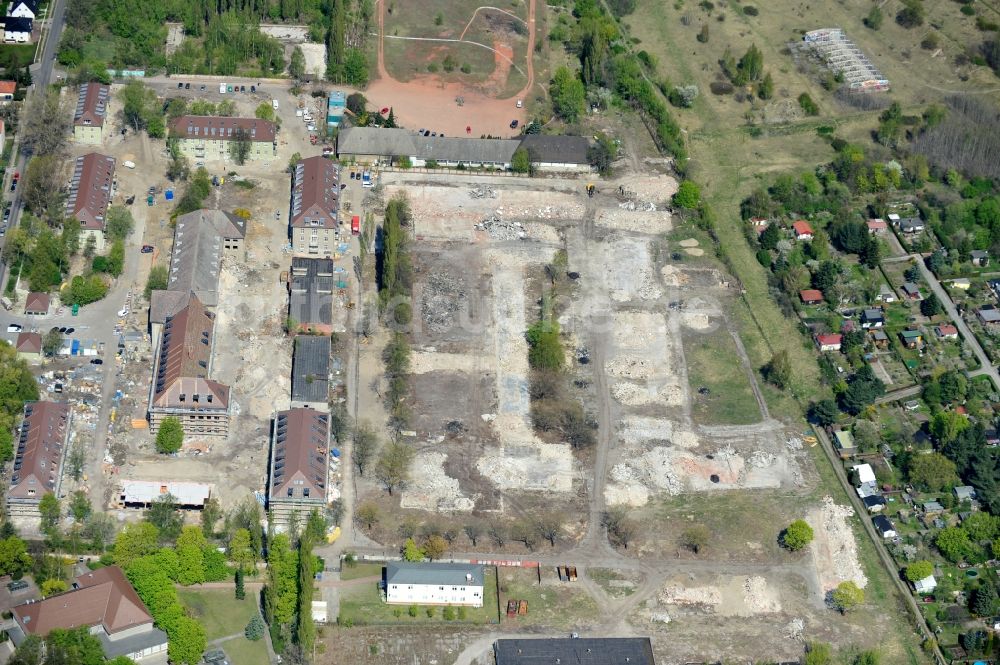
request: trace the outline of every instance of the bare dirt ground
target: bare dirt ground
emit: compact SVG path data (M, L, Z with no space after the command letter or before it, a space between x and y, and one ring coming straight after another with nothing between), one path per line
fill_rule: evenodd
M426 127L451 136L480 135L505 136L511 133L509 125L514 118L524 125L527 115L527 108L516 108L515 99L525 99L534 87L534 69L531 56L534 52L535 32L535 0L530 0L528 12L527 58L522 67L527 77L527 83L521 91L506 99L497 99L497 92L504 90L507 76L500 78L506 65L496 67L488 85L472 87L458 82L447 82L436 76L426 75L404 82L395 79L387 69L384 52L385 24L385 2L378 4L379 18L378 79L370 83L366 91L367 98L377 107L391 106L400 125L414 129ZM509 46L499 43L503 55L510 53ZM456 98L462 98L462 105L456 103ZM467 134L466 127L472 127Z

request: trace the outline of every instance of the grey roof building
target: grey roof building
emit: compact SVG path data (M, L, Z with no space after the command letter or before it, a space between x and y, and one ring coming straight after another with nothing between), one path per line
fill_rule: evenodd
M241 250L246 230L246 222L238 216L218 210L201 209L178 217L175 226L174 243L169 270L168 289L173 291L194 292L205 306L214 307L218 301L217 290L223 252Z
M408 157L414 166L423 166L428 161L434 161L443 166L463 165L508 169L515 151L521 142L515 139L484 139L422 136L410 130L398 128L353 127L342 129L338 135L337 144L338 155L342 157L353 157L361 161L386 161L399 157Z
M295 337L292 367L292 382L291 399L293 407L308 406L325 411L328 407L331 338L326 335L318 336L300 335Z
M294 257L292 263L290 282L289 317L295 321L301 330L324 333L332 333L332 316L333 294L335 282L333 270L334 266L332 259Z
M386 584L439 585L453 585L458 584L478 586L484 586L484 570L482 565L442 563L413 563L412 562L389 562L386 566Z
M575 136L529 134L522 138L520 146L528 150L531 160L538 168L560 170L584 168L589 171L590 167L588 156L589 141L586 137Z
M496 641L494 649L497 665L553 665L560 663L567 665L655 665L651 644L649 638L550 638L532 639L501 639Z

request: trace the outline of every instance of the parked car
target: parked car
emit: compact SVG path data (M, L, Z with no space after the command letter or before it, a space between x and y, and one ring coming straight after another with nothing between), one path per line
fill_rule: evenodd
M191 86L192 85L188 82L189 83L185 83L184 87L185 89L189 90Z
M516 103L516 108L522 108L523 106L523 101L520 99L518 99Z
M251 89L251 93L255 93L256 91L256 86L252 85L251 84L250 91Z
M199 89L201 90L199 91L204 91L206 90L206 86L205 85L201 85Z
M151 253L154 251L154 247L151 245L146 244L142 246L140 251L144 254Z
M515 119L511 121L510 126L511 129L516 129L519 124L519 120Z
M178 89L182 89L184 84L182 83L184 82L178 82L177 87Z
M95 365L101 365L103 364L103 360L99 358L95 358L90 361L90 364Z
M71 327L70 327L66 329L66 334L71 334L75 332L75 328Z
M245 86L241 85L240 88L240 92L245 94L246 90Z
M18 333L22 331L22 326L18 324L9 324L7 327L7 332L9 333L18 332Z

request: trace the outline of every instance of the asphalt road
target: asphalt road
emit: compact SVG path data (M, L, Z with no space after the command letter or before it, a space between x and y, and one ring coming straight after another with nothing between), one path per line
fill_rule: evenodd
M55 62L55 57L65 20L66 0L56 0L51 6L52 12L50 26L44 37L44 41L40 57L36 51L36 60L30 67L33 82L29 94L32 95L47 89L50 83ZM8 229L15 228L19 221L22 202L20 188L12 194L11 216ZM12 169L8 169L8 173L16 171L24 174L28 158L23 151L19 151ZM7 264L0 259L0 286L7 277ZM4 177L3 186L9 188L8 179ZM20 142L16 138L15 147Z

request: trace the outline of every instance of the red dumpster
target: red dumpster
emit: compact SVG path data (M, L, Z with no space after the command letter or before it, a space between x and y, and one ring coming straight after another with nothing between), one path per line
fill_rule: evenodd
M360 217L356 215L352 217L351 224L351 230L353 235L360 235Z

